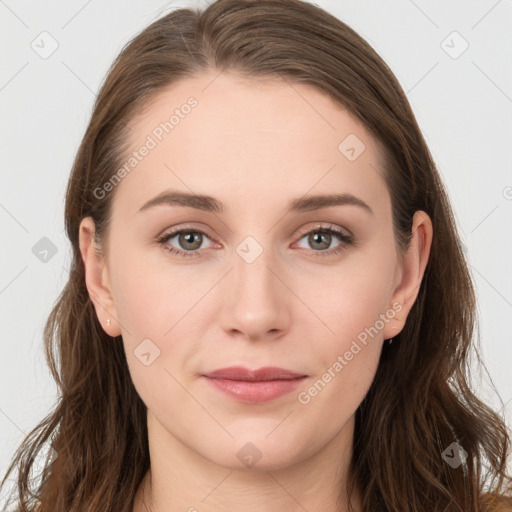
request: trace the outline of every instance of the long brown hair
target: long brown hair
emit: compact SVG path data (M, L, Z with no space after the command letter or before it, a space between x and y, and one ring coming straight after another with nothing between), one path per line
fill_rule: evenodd
M359 118L382 146L386 154L385 177L391 195L396 245L405 251L409 242L414 211L423 210L432 218L434 234L430 257L418 296L404 328L391 345L384 344L380 363L370 390L357 411L348 493L356 483L362 494L363 511L462 512L512 510L512 498L507 498L512 481L505 468L511 440L503 419L471 392L469 357L478 353L474 339L476 317L474 290L448 198L435 165L404 92L388 67L366 41L340 20L314 5L298 0L218 0L205 9L178 9L158 19L132 40L116 58L98 94L92 116L76 156L68 184L65 208L66 229L73 251L69 279L47 321L44 336L48 364L60 390L56 408L23 440L4 478L17 466L17 512L131 512L136 491L149 466L146 408L133 386L120 336L113 339L103 331L85 285L84 267L79 248L79 224L84 217L93 216L100 245L108 229L113 193L102 199L93 192L112 177L123 161L129 125L147 102L172 83L209 71L232 70L249 77L272 77L313 84ZM47 460L36 489L31 488L31 470L35 456L50 444L58 456ZM464 463L454 469L442 454L454 442L468 454Z

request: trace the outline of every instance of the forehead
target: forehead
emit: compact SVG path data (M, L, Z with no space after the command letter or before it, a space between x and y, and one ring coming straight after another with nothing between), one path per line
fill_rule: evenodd
M134 213L148 198L167 188L212 195L220 198L235 190L239 200L256 200L258 194L269 199L269 190L277 197L284 195L295 197L311 192L326 192L339 187L341 192L361 193L365 188L367 197L382 193L381 160L377 145L362 123L343 106L312 85L271 78L247 78L236 74L223 72L206 74L182 80L159 92L132 121L128 149L124 162L127 175L117 187L114 200L129 204Z

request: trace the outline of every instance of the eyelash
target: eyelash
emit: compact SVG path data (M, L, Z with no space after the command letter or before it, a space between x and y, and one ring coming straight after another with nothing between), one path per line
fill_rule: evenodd
M345 233L329 225L330 226L318 226L308 231L302 232L301 231L299 240L312 233L318 233L335 235L342 242L335 249L314 251L315 255L319 257L336 256L346 249L347 245L353 245L354 241L353 236ZM181 228L165 234L157 239L158 244L162 246L162 248L170 253L183 257L197 256L202 250L184 251L168 245L167 243L171 238L182 233L198 233L207 237L210 238L205 232L195 228Z

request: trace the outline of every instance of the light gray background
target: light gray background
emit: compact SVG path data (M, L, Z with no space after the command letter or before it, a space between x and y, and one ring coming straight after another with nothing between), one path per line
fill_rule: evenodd
M43 355L42 329L55 299L66 281L71 251L63 232L63 204L66 185L75 152L88 122L95 94L111 62L125 44L138 31L174 7L192 4L187 2L139 1L28 1L0 0L0 110L2 183L0 190L1 261L0 278L1 349L0 356L0 472L2 477L12 454L25 435L49 412L57 395ZM501 410L512 424L512 286L511 273L512 237L512 179L511 170L512 118L512 29L512 6L510 0L460 1L350 1L320 0L316 3L339 17L366 38L390 66L404 88L449 191L476 285L480 309L481 353L505 406L501 405L490 387L488 375L475 379L475 387L482 398ZM31 250L42 237L47 237L56 245L57 253L44 264ZM58 42L58 49L45 60L31 48L32 42L50 48L50 38L39 35L45 30ZM470 47L459 56L466 40Z

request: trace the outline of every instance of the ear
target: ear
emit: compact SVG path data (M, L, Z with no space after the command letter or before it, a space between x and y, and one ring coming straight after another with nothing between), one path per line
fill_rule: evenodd
M396 312L396 315L392 321L388 322L383 330L383 339L389 339L397 335L403 329L408 315L417 297L419 290L429 258L433 235L432 223L430 218L424 211L416 211L413 218L413 224L411 230L411 242L406 252L400 262L397 274L397 284L390 303L388 307Z
M95 231L95 224L92 217L87 217L82 220L79 229L79 241L80 249L85 269L85 275L86 285L91 299L94 305L98 319L106 333L114 338L122 333L119 324L116 320L117 314L114 304L106 261L94 239ZM110 319L110 325L106 324L108 319Z

